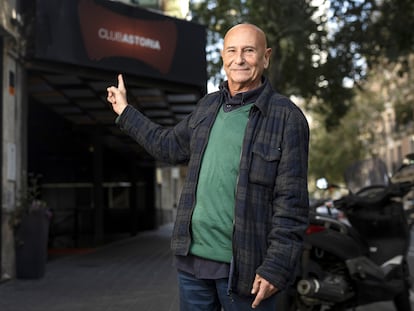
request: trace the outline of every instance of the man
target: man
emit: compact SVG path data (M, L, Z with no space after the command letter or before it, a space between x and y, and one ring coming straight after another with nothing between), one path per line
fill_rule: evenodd
M157 159L174 163L188 163L188 171L177 210L177 216L171 243L178 272L181 310L252 310L275 310L276 293L287 287L294 277L297 262L301 252L303 237L308 221L308 203L307 180L309 129L304 115L290 100L274 91L263 73L268 66L272 50L267 47L266 38L262 30L252 24L240 24L231 28L224 37L224 46L221 54L227 78L218 91L207 95L198 102L194 111L186 118L171 129L164 128L150 121L127 103L123 77L118 75L118 87L112 86L108 88L108 100L118 115L117 124Z

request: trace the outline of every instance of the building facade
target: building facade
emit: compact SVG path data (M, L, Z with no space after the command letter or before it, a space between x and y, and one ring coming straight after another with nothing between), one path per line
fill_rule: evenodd
M405 156L410 153L414 153L414 95L412 88L414 82L414 78L411 73L414 66L414 55L409 55L405 63L389 63L385 60L375 69L371 77L368 81L367 89L375 95L374 99L382 104L382 109L377 120L374 125L375 131L374 139L371 148L372 152L378 156L386 162L390 175L396 170ZM400 68L403 64L406 68Z
M14 259L14 240L13 233L8 225L10 212L14 209L16 201L16 195L20 191L22 182L22 174L26 169L24 158L25 156L25 145L26 137L24 131L25 114L24 99L25 95L18 91L24 83L24 70L20 61L22 52L21 29L21 17L19 14L19 8L16 0L6 0L1 2L0 7L0 66L2 75L0 81L0 101L1 105L0 114L0 129L2 142L0 155L1 159L1 182L2 186L1 197L2 209L1 216L1 250L0 259L2 272L1 273L1 278L7 278L13 275Z
M206 27L138 6L110 0L87 0L65 1L41 0L32 1L5 0L0 3L0 66L3 74L0 80L1 124L1 204L1 279L15 277L14 233L9 224L9 219L15 209L19 192L25 189L28 173L41 175L41 195L52 212L49 234L49 248L70 248L95 246L109 242L121 235L133 235L142 230L152 229L162 222L172 221L174 201L179 192L182 167L172 168L163 163L158 163L137 144L119 130L115 124L115 115L106 100L106 87L116 83L117 73L123 73L127 85L129 101L151 119L164 126L172 126L185 117L207 90L206 59L205 55ZM157 179L161 167L163 178ZM166 191L175 193L166 197ZM164 200L157 198L163 193Z

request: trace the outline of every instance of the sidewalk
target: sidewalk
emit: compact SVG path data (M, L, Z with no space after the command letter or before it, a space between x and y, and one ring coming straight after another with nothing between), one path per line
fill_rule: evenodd
M43 278L36 280L24 280L14 279L0 284L0 311L7 311L131 311L178 311L178 295L175 269L171 266L172 259L170 251L170 236L173 225L169 224L154 231L140 233L135 237L113 243L97 249L89 253L66 256L49 261L46 268L46 274Z
M86 253L67 256L51 260L47 263L46 274L43 278L36 280L24 280L14 279L0 284L0 311L178 311L179 307L176 272L171 263L170 238L173 224L168 224L154 231L142 232L135 237L113 243ZM356 311L388 311L395 310L391 302L381 302L357 308Z

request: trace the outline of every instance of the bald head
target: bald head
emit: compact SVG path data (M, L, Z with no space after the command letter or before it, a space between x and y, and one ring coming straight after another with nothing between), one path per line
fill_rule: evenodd
M242 24L238 24L230 28L227 32L224 38L224 42L225 41L227 37L232 35L232 33L240 31L243 32L249 31L250 32L255 32L255 35L262 45L263 43L263 48L266 49L267 47L267 43L266 36L263 30L257 26L253 24L244 23Z
M233 95L239 92L245 92L256 88L260 86L263 72L268 67L271 53L271 49L267 47L266 37L264 32L257 26L250 24L239 24L229 29L224 38L224 44L222 52L223 65L228 81L230 91Z

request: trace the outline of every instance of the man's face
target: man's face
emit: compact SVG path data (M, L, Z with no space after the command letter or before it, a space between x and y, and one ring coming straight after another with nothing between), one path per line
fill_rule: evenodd
M271 49L266 48L266 44L264 35L251 25L238 25L230 30L225 37L224 42L224 47L222 52L223 66L227 76L230 90L239 91L245 91L253 89L259 86L264 69L268 68Z

